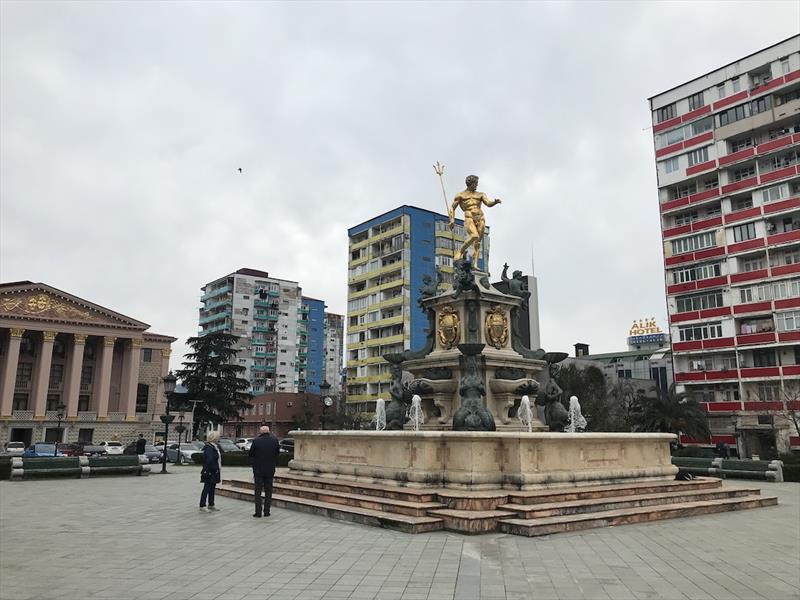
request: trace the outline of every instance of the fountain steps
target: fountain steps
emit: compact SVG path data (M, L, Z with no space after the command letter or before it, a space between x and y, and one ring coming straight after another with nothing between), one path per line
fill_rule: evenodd
M579 531L594 528L655 521L659 520L702 515L776 505L777 497L763 497L759 495L736 497L713 500L672 504L665 504L655 507L649 506L574 515L566 515L535 519L506 519L499 521L498 528L501 532L531 537L558 533Z
M294 510L324 516L329 518L402 531L408 533L419 533L439 530L443 529L443 519L425 516L414 516L364 508L336 502L326 502L312 499L273 493L272 506ZM239 485L246 482L235 482L226 482L215 489L218 495L246 501L253 504L253 490Z
M591 528L745 509L777 504L777 498L760 496L758 488L723 488L719 479L701 478L690 481L671 481L560 488L527 491L493 490L418 489L295 475L281 468L276 473L273 489L273 505L359 523L415 533L444 529L465 533L504 532L527 536L545 535ZM217 489L220 495L252 502L253 483L249 481L226 481Z

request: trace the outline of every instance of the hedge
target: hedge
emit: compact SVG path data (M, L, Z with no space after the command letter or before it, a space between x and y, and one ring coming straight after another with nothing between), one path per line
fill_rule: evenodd
M222 453L222 462L223 466L251 466L249 455L244 452L239 453ZM292 453L287 454L281 453L278 458L277 467L287 467L289 462L293 457ZM202 464L203 460L203 454L199 452L192 454L192 461L197 464Z
M0 456L0 480L10 480L11 468L11 456Z

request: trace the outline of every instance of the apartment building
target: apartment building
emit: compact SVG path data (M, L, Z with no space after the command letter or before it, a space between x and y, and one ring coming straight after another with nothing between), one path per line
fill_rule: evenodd
M324 366L324 375L323 380L331 385L329 393L336 397L342 397L344 391L343 384L344 323L345 317L339 314L331 313L325 313Z
M665 281L676 381L707 407L713 443L722 442L738 446L739 456L762 455L800 443L782 414L800 399L800 36L795 36L650 98L665 262Z
M458 248L464 239L463 221L457 219L455 230L451 231L448 225L448 216L412 206L404 205L348 229L349 241L347 331L347 401L364 403L364 410L371 410L371 402L380 397L387 399L390 379L388 364L381 358L385 354L421 347L424 343L428 327L427 319L417 303L425 274L435 278L435 268L439 267L444 278L442 291L452 284L454 247ZM479 270L489 263L489 231L487 227L478 264Z
M324 301L304 296L298 282L270 277L267 272L254 269L243 268L203 285L199 315L200 335L221 331L239 336L236 361L246 369L243 376L251 383L250 393L257 394L276 392L319 393L319 385L325 377L326 322Z

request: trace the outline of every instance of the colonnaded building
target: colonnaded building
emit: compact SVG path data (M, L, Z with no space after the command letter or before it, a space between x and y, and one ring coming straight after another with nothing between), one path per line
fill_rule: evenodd
M171 343L177 338L148 332L149 325L42 283L22 281L0 284L0 444L12 440L27 443L56 440L65 442L110 440L131 441L141 433L150 440L162 427L159 418L164 411L163 377L168 373Z

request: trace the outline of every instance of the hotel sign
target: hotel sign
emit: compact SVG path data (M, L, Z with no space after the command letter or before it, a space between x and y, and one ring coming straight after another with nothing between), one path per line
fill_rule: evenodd
M632 325L629 332L629 344L633 345L649 343L664 343L666 340L666 334L660 329L656 323L655 318L643 319L635 320Z

